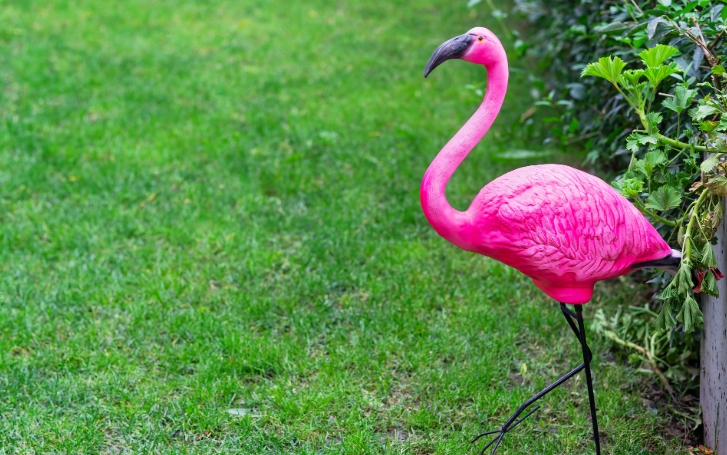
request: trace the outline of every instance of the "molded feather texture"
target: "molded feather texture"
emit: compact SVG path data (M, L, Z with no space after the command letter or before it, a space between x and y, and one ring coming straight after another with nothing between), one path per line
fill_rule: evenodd
M590 299L595 282L612 278L632 272L632 264L671 256L672 250L648 221L631 203L602 180L587 173L562 165L537 165L514 170L491 182L483 188L467 211L479 236L476 252L491 257L515 268L533 279L536 285L553 298L566 303L585 303Z

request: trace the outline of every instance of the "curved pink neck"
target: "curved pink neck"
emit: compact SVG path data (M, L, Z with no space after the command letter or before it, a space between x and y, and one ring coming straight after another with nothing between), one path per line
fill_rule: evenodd
M471 249L471 230L468 213L455 210L448 202L445 195L446 185L458 166L488 131L500 111L507 90L508 74L507 60L503 59L497 63L487 67L488 77L486 94L480 107L439 153L430 165L425 174L420 189L420 199L425 216L437 233L450 242L466 250Z

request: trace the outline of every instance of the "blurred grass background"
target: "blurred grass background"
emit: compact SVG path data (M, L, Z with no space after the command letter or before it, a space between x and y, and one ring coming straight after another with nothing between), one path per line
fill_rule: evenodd
M480 101L465 85L484 81L484 70L462 62L447 62L425 81L421 73L430 54L440 42L490 20L456 1L340 1L25 0L0 2L0 293L0 453L477 453L468 441L479 432L497 428L523 400L580 362L580 351L556 307L519 274L491 260L464 253L437 237L420 212L417 186L429 162ZM637 372L614 362L595 341L597 394L606 454L664 453L680 446L654 431L665 417L639 403ZM579 453L591 450L585 385L578 378L545 400L543 410L506 439L499 453ZM508 97L496 127L465 162L450 184L449 200L462 209L487 181L523 163L501 164L491 155L516 148L532 149L502 127L514 123L532 100L516 87L525 74L514 72ZM599 293L596 304L628 300L634 291L624 286Z

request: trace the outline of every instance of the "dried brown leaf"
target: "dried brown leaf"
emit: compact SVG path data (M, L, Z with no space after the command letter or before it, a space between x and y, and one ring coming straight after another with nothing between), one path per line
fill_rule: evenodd
M717 176L712 176L706 184L709 190L715 195L723 197L727 196L727 178L721 175L715 175Z

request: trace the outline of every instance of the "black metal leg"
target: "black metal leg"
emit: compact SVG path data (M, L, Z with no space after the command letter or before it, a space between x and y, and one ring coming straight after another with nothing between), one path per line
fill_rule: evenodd
M582 313L582 305L574 305L580 333L581 334L580 339L582 347L585 367L585 372L589 398L590 409L592 420L595 446L597 455L601 455L600 446L600 439L598 429L597 417L592 379L590 367L591 355L586 342L586 337Z
M494 455L506 433L516 427L524 420L538 410L539 406L534 407L521 418L517 418L534 403L562 384L585 368L592 357L591 351L585 343L585 335L582 320L582 315L579 320L580 305L576 306L576 313L568 309L565 304L561 303L560 308L567 322L581 344L584 354L584 362L529 399L518 408L508 420L500 429L483 433L474 438L471 442L474 443L484 436L497 435L480 451L480 455L483 455L488 448L493 447L490 455ZM581 326L579 330L572 318L576 317ZM595 420L595 405L592 405L592 414ZM590 381L590 370L587 370L587 380ZM600 446L597 441L597 447L598 455L600 455ZM588 388L592 393L592 389Z

